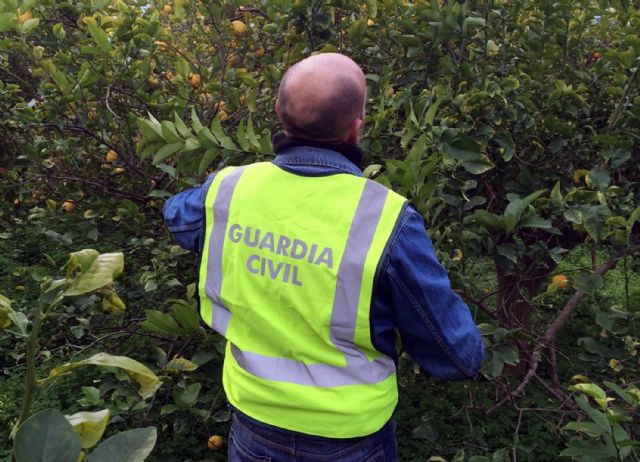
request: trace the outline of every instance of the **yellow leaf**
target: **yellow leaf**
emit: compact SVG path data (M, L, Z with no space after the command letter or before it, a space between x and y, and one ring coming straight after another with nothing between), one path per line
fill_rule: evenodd
M107 366L115 367L123 370L129 377L134 382L138 385L138 394L145 399L151 397L159 387L161 383L158 377L146 366L130 358L123 356L113 356L106 353L99 353L89 358L81 361L72 363L68 363L53 369L49 372L49 377L53 378L78 367L86 365Z
M126 308L125 304L119 296L114 290L108 289L103 294L103 298L102 303L104 311L115 315L119 315L123 313Z
M196 370L198 366L194 363L184 358L175 358L168 362L165 368L166 370L175 371L191 371Z
M82 448L87 449L96 445L101 438L106 428L110 414L108 409L95 412L79 412L69 416L65 416L76 432L79 434Z

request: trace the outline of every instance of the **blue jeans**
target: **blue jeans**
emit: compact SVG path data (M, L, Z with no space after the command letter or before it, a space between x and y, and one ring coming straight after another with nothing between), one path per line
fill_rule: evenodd
M395 432L396 426L394 419L390 420L384 427L374 434L362 437L346 439L337 439L314 436L293 432L259 423L243 414L233 410L228 447L228 462L374 462L397 462L397 452Z

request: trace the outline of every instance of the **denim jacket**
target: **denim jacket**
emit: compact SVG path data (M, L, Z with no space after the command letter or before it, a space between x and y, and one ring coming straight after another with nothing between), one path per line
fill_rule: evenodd
M376 349L397 361L396 337L398 332L404 350L428 373L436 378L448 380L474 378L480 369L484 352L480 334L465 303L451 289L447 273L438 260L421 217L411 206L406 205L398 220L378 269L380 276L373 290L370 314L371 338ZM164 205L164 219L170 232L181 247L200 253L204 243L204 201L208 187L215 174L211 174L202 186L184 191L170 198ZM362 176L362 172L341 154L333 150L305 146L290 148L277 155L272 163L287 171L302 176L320 176L344 173Z

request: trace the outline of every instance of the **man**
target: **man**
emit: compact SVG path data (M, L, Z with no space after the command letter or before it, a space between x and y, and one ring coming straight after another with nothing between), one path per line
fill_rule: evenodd
M276 109L285 131L274 137L275 161L227 168L211 176L203 186L177 194L165 204L165 221L179 244L200 254L199 291L202 318L228 339L223 376L224 388L233 410L229 446L229 461L397 461L393 412L397 403L396 367L398 355L397 336L405 349L429 374L442 379L474 378L480 368L483 352L481 338L467 307L451 289L447 275L436 257L420 216L402 197L375 182L363 178L359 166L363 155L357 147L363 123L366 86L364 74L355 62L341 54L329 53L309 57L290 68L281 81Z

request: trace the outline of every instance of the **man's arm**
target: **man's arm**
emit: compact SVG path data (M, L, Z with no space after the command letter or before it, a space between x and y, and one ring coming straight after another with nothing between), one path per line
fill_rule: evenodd
M484 353L482 339L468 308L458 295L452 291L447 273L437 259L432 243L426 232L421 216L408 206L402 217L390 249L382 277L395 315L395 322L400 334L404 349L426 372L440 379L462 379L475 377L480 369Z
M165 202L163 210L164 220L167 227L173 236L177 244L186 249L198 253L201 251L204 231L204 202L206 193L214 175L210 175L206 182L201 186L183 191L171 197Z

